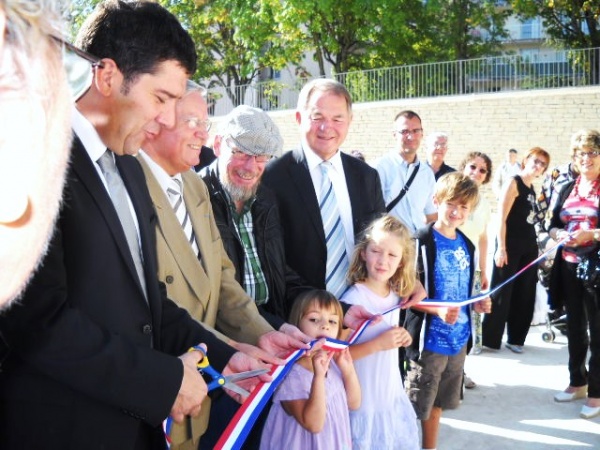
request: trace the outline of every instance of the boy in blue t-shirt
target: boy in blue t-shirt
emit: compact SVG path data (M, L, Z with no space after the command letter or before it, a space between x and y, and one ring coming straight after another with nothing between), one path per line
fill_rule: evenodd
M467 346L471 333L469 306L455 307L437 307L418 304L407 313L405 325L413 337L413 345L407 351L409 366L406 383L409 397L422 424L423 449L436 449L442 409L454 409L459 405ZM429 298L447 302L464 300L470 297L473 282L474 266L473 262L474 246L458 228L463 224L479 198L478 186L470 179L457 171L443 176L435 183L434 202L438 209L438 220L417 232L419 253L418 257L421 281L428 291ZM491 312L491 300L487 298L473 304L474 309L482 314ZM423 351L419 352L420 332L424 318L425 328Z

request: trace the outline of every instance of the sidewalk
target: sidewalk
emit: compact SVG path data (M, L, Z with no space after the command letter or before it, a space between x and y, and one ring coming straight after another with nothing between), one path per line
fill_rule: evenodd
M465 391L465 397L458 410L444 411L438 444L438 450L459 450L474 449L497 450L538 450L600 449L600 416L588 421L579 417L579 412L584 401L580 400L572 403L558 403L553 400L553 394L565 388L569 381L567 366L568 355L565 336L555 330L556 338L552 344L543 342L542 333L546 330L546 326L535 326L530 329L523 354L518 355L505 348L495 351L484 348L482 354L466 357L466 373L478 384L475 389Z

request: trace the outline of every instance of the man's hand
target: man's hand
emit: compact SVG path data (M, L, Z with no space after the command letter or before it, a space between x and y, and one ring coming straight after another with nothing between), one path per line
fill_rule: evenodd
M304 333L295 326L288 323L284 323L279 329L279 331L285 334L305 343L310 343L313 339L309 336Z
M282 365L286 362L282 359L277 357L256 346L249 344L245 343L241 343L231 340L227 343L237 350L251 357L263 362L267 364Z
M352 305L348 310L345 315L343 320L345 326L352 329L356 329L366 320L372 319L371 324L375 324L381 321L382 317L379 315L375 315L369 312L364 306L360 305Z
M286 357L289 353L298 349L308 349L311 347L300 340L279 331L271 331L262 335L259 339L258 345L259 347L272 355L279 357Z
M192 351L184 354L179 357L183 364L184 369L182 382L177 396L171 410L170 415L176 423L181 423L186 415L195 416L199 414L201 408L201 404L208 392L207 386L204 380L198 371L197 364L203 357L202 353L197 351Z
M237 352L229 359L228 363L222 372L223 376L231 375L237 373L259 369L269 369L268 365L262 363L256 359L241 352ZM256 377L248 378L244 380L240 380L235 382L238 386L250 392L257 386L259 382L268 382L272 381L272 377L266 373ZM245 399L241 395L228 390L224 389L226 393L239 403L241 404Z
M411 307L417 304L427 297L427 293L422 284L418 279L412 292L408 297L404 298L401 304L402 309L406 309Z

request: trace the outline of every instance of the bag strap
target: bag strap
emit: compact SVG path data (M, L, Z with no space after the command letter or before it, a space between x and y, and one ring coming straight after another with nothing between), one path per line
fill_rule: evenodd
M405 195L408 191L419 169L420 162L418 162L413 171L410 177L396 198L389 203L386 207L386 211L389 212L396 206Z

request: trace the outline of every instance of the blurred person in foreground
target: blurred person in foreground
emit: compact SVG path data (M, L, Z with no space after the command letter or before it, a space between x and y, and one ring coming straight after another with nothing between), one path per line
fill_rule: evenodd
M34 0L30 1L0 0L0 122L2 126L0 137L0 268L0 310L19 296L45 252L59 208L71 137L70 124L71 99L62 62L62 50L59 42L51 37L61 35L62 23L62 3L58 0Z
M183 95L187 78L196 70L196 54L192 39L173 15L155 2L124 2L115 0L99 3L78 32L78 42L92 62L92 84L78 99L72 111L73 141L60 214L46 257L18 303L0 317L0 354L3 360L0 375L0 432L2 449L165 449L165 439L161 424L170 415L176 422L199 413L208 388L196 367L203 353L189 350L193 346L205 343L214 368L226 375L263 366L219 340L166 297L164 285L157 280L155 227L156 217L139 163L132 155L137 153L144 138L174 125L176 101ZM243 386L249 390L259 381L255 378Z

